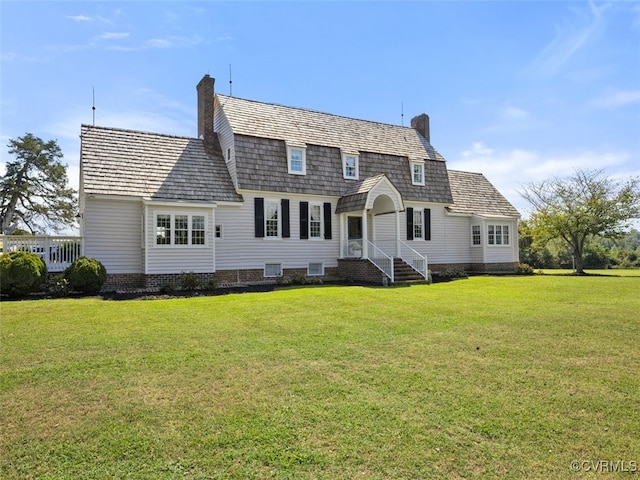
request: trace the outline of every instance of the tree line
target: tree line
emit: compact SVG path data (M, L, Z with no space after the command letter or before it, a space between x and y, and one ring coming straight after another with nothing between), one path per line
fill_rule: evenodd
M584 258L583 267L587 269L632 268L640 268L640 230L632 228L617 238L605 238L598 236L593 236L586 242L583 254ZM567 244L558 239L554 239L542 244L534 244L530 226L528 220L521 220L519 227L519 255L521 263L525 263L536 269L552 269L556 268L571 269L575 268L575 261L573 253Z

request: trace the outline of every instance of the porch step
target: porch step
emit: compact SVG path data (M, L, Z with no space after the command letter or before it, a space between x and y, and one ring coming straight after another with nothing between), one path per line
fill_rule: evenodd
M409 265L400 258L394 258L394 283L412 283L425 282L425 278L421 275Z

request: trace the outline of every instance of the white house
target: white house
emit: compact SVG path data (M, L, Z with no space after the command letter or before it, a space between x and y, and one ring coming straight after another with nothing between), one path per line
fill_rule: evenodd
M81 139L80 207L84 254L101 260L110 275L110 285L163 285L184 272L195 272L205 279L228 283L254 282L294 275L317 276L337 275L376 282L406 278L409 272L424 276L427 268L436 271L455 265L471 272L513 272L518 262L517 211L482 174L447 170L445 159L431 146L428 115L415 116L408 128L214 94L214 79L206 75L198 85L198 139L120 129L83 125Z

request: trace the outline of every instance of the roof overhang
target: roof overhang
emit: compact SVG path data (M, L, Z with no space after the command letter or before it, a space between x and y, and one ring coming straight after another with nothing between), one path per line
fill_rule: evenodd
M156 206L173 207L196 208L215 208L219 205L217 202L209 201L184 201L178 200L164 199L142 198L142 201L145 206Z

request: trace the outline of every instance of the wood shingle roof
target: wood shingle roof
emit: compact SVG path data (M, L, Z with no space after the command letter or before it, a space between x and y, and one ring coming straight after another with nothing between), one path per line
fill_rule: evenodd
M145 198L190 201L242 201L242 197L236 193L222 155L211 155L206 152L202 140L194 138L167 135L130 130L83 125L81 129L81 149L82 179L84 192L88 194L102 194L147 197Z
M413 128L360 120L307 110L217 95L216 108L221 110L234 135L237 185L240 190L270 191L320 195L342 196L350 192L358 181L343 178L341 154L359 154L359 181L384 173L406 200L451 204L452 200L444 158ZM288 173L286 145L306 146L306 175L292 175ZM425 186L412 185L410 160L424 161L425 167Z
M495 216L520 217L519 213L511 204L486 178L483 174L479 173L452 170L448 170L451 190L453 197L453 205L448 207L449 211L456 213L481 215L484 216Z
M305 109L266 103L217 94L218 105L222 108L235 134L282 140L292 144L302 145L309 144L336 147L347 153L370 152L406 157L412 160L431 160L444 161L443 157L413 128L351 118Z

